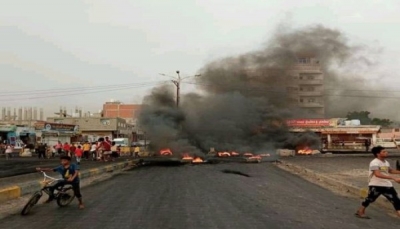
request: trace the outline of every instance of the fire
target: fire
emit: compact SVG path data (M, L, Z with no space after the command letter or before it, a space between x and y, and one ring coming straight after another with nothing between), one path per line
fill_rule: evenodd
M244 156L248 162L256 162L260 163L262 161L262 157L259 155L255 155L251 153L245 153Z
M231 156L239 156L240 154L236 152L231 152Z
M312 149L308 147L305 147L300 149L296 152L299 154L304 155L311 155L313 151Z
M165 156L172 156L173 155L171 150L167 148L168 149L161 149L160 151L160 155Z
M232 155L228 152L218 152L218 156L221 157L229 157Z
M203 159L199 158L201 157L197 157L193 159L192 162L193 163L203 163L204 162Z
M186 153L184 154L183 155L182 160L192 161L194 158L188 154Z
M254 155L251 153L244 153L244 155L242 156L247 157L252 157Z
M258 155L254 155L254 156L249 157L249 159L260 160L262 160L262 157Z

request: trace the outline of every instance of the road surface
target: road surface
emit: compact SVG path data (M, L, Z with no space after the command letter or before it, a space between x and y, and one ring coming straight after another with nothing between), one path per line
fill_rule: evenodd
M277 168L272 164L264 163L262 164L227 164L172 167L145 167L126 172L109 180L89 187L82 190L87 208L79 211L76 202L65 208L58 208L55 203L41 205L34 209L31 215L23 217L16 215L3 219L0 223L0 228L15 229L26 229L33 228L48 229L52 228L63 229L126 229L130 228L153 229L161 228L170 229L204 229L223 228L230 229L241 228L302 229L343 228L347 229L360 228L364 229L369 228L399 228L400 219L389 216L377 208L370 208L369 215L374 219L368 220L355 218L353 215L360 201L339 196ZM225 169L235 170L251 176L249 177L237 174L223 173Z

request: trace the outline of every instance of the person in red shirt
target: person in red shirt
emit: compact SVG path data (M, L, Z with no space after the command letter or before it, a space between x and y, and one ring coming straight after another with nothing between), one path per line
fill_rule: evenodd
M76 148L74 144L71 144L70 149L70 154L72 158L75 154L75 152Z
M105 140L103 142L103 147L104 151L103 155L104 157L104 161L108 161L110 159L110 155L113 153L111 151L112 143L109 139L109 137L105 137Z
M71 158L70 153L70 146L66 141L63 146L63 150L65 155L68 156L70 156Z
M79 165L81 161L81 159L83 155L83 151L81 147L82 146L78 146L75 150L75 155L78 166Z

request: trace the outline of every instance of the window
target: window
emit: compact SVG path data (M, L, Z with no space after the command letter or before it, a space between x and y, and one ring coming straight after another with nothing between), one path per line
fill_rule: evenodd
M313 98L309 98L308 101L308 103L315 103L316 101L317 100Z
M316 78L312 75L308 75L307 78L309 80L314 80Z
M313 87L309 87L308 86L307 91L315 91L315 88Z
M308 58L299 58L298 61L298 63L303 64L305 64L310 63L310 59Z
M303 103L305 101L302 99L300 99L300 102Z

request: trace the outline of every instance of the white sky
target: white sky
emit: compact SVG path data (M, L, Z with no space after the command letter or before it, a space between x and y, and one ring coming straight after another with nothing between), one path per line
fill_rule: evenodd
M274 31L279 23L286 23L296 27L318 24L343 31L353 43L360 42L383 48L380 58L380 74L385 77L385 83L399 90L400 54L400 2L396 0L332 0L328 1L312 0L295 1L291 0L157 0L71 0L67 1L45 0L0 0L0 78L2 82L2 89L0 93L0 107L9 107L32 106L44 107L47 113L58 110L59 106L66 106L71 109L77 106L93 111L99 110L104 102L113 98L127 103L132 102L140 103L143 96L155 82L168 79L158 73L174 75L176 70L180 70L183 75L194 75L207 62L216 58L246 52L261 47ZM102 93L82 94L91 90L87 89L70 90L74 87L93 87L117 84L128 84L136 87L122 90L98 88ZM69 96L54 97L54 91L47 94L39 94L38 90L58 89L65 88L59 94L76 94ZM183 91L194 90L188 85L184 85Z

